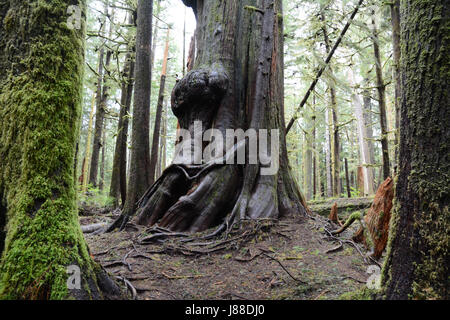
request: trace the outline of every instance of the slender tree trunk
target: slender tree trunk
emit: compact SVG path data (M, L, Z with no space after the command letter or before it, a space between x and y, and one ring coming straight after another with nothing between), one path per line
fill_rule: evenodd
M162 124L160 138L160 144L157 169L156 178L158 178L161 176L162 172L165 168L165 164L166 158L165 154L166 150L166 146L167 124L167 108L165 100L163 103L162 122Z
M368 150L368 163L370 166L366 169L369 171L368 176L372 178L371 185L372 191L378 189L378 185L375 185L375 168L372 166L375 165L374 143L373 141L372 106L369 90L363 90L363 103L364 107L363 110L364 124L366 129ZM365 85L369 82L366 78L364 81Z
M313 101L313 105L312 128L312 153L313 151L312 158L312 178L313 190L312 194L314 199L316 198L317 194L317 167L316 169L317 161L316 138L316 124L315 103L315 97L314 95Z
M345 168L346 183L346 187L347 193L348 198L351 198L350 180L349 178L348 163L347 158L344 158Z
M149 125L151 82L151 49L152 23L153 1L138 0L137 17L136 53L135 76L135 85L133 113L130 166L126 200L121 214L127 221L129 216L133 215L136 208L136 204L150 184L151 178L149 169L150 165L149 138ZM114 223L110 228L116 228Z
M381 135L382 154L383 168L383 180L387 179L390 175L389 149L388 144L388 131L387 126L386 103L386 88L383 77L381 58L380 54L378 33L375 16L375 12L373 9L372 14L372 34L374 51L375 65L376 72L378 97L380 117Z
M333 196L340 196L341 192L340 175L340 141L339 134L338 113L335 89L333 83L330 87L330 94L332 109L333 136L332 139L333 143L332 148L332 167L333 189Z
M182 76L184 77L186 73L186 7L184 10L183 30L183 39L182 56Z
M101 155L100 174L99 190L103 192L105 180L105 162L106 142L106 122L105 120L104 126L102 130L102 140Z
M310 200L312 198L313 190L313 178L312 171L313 167L312 146L312 140L308 131L304 133L304 138L305 142L304 147L305 152L304 153L304 184L305 196L306 200ZM310 122L310 119L307 121ZM309 125L308 128L309 130Z
M406 0L401 2L401 39L402 45L401 60L400 141L398 175L395 192L395 202L391 224L387 258L382 273L382 282L385 299L449 299L449 275L450 245L449 239L450 221L449 205L450 199L449 173L450 169L450 131L446 128L450 122L450 93L448 89L450 69L450 40L448 32L450 28L450 7L447 0L425 1Z
M157 104L157 109L156 113L153 137L149 170L150 178L150 185L154 183L155 179L155 174L158 161L158 156L159 146L161 127L161 119L163 106L165 86L167 66L168 57L169 49L169 33L170 29L168 29L167 32L163 62L160 84L158 101Z
M98 164L99 152L101 145L101 127L104 117L104 111L101 106L102 98L102 88L103 70L104 50L102 47L99 52L98 69L97 87L96 96L96 112L94 128L94 141L92 147L92 151L90 161L89 183L94 186L96 186L97 175L98 171Z
M399 104L400 94L400 60L401 56L400 39L400 0L395 0L390 4L391 10L392 36L393 46L394 73L395 93L395 140L394 149L395 147L394 172L398 171L397 170L398 153L399 145L399 134L400 112Z
M0 18L8 23L8 28L3 28L3 20L0 24L0 63L3 68L0 74L0 146L0 215L7 218L7 234L0 267L0 299L96 299L104 297L106 285L116 289L108 292L118 293L119 289L92 259L79 225L76 202L76 194L73 167L76 142L78 138L83 74L86 6L84 1L61 1L49 3L36 0L24 1L9 1L9 10L6 16ZM82 10L81 20L68 23L67 9L69 5L75 5ZM73 288L67 287L69 272L74 273L78 268L80 280L78 289L76 280ZM0 4L0 13L6 4L3 0Z
M118 200L121 199L121 205L124 205L126 197L127 183L126 179L127 175L127 150L129 119L129 115L133 92L134 76L134 58L132 54L133 47L129 45L127 55L126 53L124 68L122 74L121 94L119 118L113 163L110 191L110 196L113 200L114 206L118 207ZM133 21L133 16L130 14L128 18L130 25Z
M326 147L325 145L326 161L326 170L327 192L327 197L330 197L329 198L333 196L333 185L332 174L331 153L331 147L330 126L331 128L330 121L330 112L327 107L325 114L325 129L326 133L325 136L326 142L325 140Z
M108 62L104 62L105 56L105 50L103 44L99 51L98 69L97 88L96 113L94 129L94 138L93 142L89 178L89 182L92 186L97 187L98 169L101 145L102 132L105 113L105 97L107 93L105 91L105 66L109 64L110 54L106 53ZM106 18L103 19L99 33L103 35L106 22ZM104 5L104 15L108 16L108 1L106 1Z
M167 100L164 107L163 128L161 139L161 146L162 144L161 153L161 171L160 176L162 172L164 169L165 171L167 160L167 131L168 119L168 115Z
M151 54L151 70L155 69L154 68L154 64L156 48L158 36L159 26L158 28L159 23L159 19L155 19L155 25L153 31L152 47ZM157 0L156 7L156 12L155 10L156 15L159 15L161 11L161 0Z
M341 193L340 172L340 143L339 134L338 113L338 109L336 95L336 91L334 83L334 78L332 69L331 65L329 66L330 74L329 85L330 99L332 115L332 124L333 122L332 131L333 132L332 139L332 169L333 191L333 196L339 197ZM322 28L327 55L331 50L331 46L326 26L324 25ZM322 12L322 21L326 21L323 11Z
M87 137L86 142L85 155L83 164L82 185L82 191L84 195L87 191L89 174L89 167L91 155L90 153L91 149L92 134L93 128L92 129L95 107L95 95L93 95L91 105L91 109L89 119Z
M373 185L373 170L367 166L371 163L370 159L367 130L364 117L363 107L360 98L357 94L352 94L352 99L356 118L357 122L357 127L359 147L361 158L361 162L363 175L364 185L363 189L364 191L364 196L366 196L374 194ZM352 71L350 71L349 75L352 85L354 85L354 77Z

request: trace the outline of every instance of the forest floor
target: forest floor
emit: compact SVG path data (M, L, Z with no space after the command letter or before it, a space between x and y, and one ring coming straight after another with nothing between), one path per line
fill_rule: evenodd
M175 237L163 243L149 242L152 229L132 225L123 231L97 235L85 234L92 256L111 274L127 279L136 290L138 300L233 299L303 299L339 299L342 294L355 291L364 287L369 276L366 272L368 265L373 263L364 258L366 251L362 245L346 242L341 246L339 242L328 237L325 229L330 230L339 228L324 217L314 213L312 218L293 216L285 217L276 223L268 221L250 224L241 230L235 230L228 234L228 238L220 237L205 245L199 245L197 241L183 243L181 238ZM82 225L111 221L119 212L108 212L108 210L83 210L80 220ZM358 225L356 224L339 236L340 240L350 240Z

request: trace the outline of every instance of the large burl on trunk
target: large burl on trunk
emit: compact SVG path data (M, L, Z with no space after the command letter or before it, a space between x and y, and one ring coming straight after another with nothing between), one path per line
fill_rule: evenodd
M266 161L259 159L256 164L234 165L221 164L202 156L196 165L189 157L177 158L139 201L136 219L143 225L157 225L175 231L198 232L220 224L222 228L239 219L278 218L284 214L293 213L306 214L306 205L289 168L285 141L283 101L283 25L281 0L247 0L243 1L231 0L224 1L214 0L202 1L183 1L193 9L197 19L196 44L197 48L193 70L177 83L172 94L172 111L178 118L180 128L190 131L192 139L183 138L177 147L193 150L195 143L194 122L201 121L203 134L207 129L214 129L225 137L227 129L268 129L269 136L273 129L279 129L279 153L268 154L272 162L279 164L279 170L273 175L262 175L260 170L266 166ZM227 149L222 149L225 160L236 156L236 150L245 146L245 140L237 141ZM122 226L129 219L122 217ZM209 145L203 142L203 150Z

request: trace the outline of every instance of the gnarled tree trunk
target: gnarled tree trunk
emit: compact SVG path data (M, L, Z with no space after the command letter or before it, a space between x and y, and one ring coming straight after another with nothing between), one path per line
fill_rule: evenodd
M196 121L202 121L202 134L213 127L225 137L227 129L270 129L279 129L279 153L270 155L272 160L279 163L279 169L274 175L262 175L261 170L265 165L260 161L255 164L218 164L203 157L200 165L187 158L172 164L146 193L139 203L138 222L145 225L156 224L175 231L201 231L219 224L228 216L227 222L234 218L239 219L277 218L287 213L306 213L306 205L290 172L285 141L283 99L283 28L281 0L226 0L191 1L183 0L185 4L192 7L197 18L196 44L197 52L193 69L175 87L172 94L172 110L177 117L181 128L193 134ZM192 150L195 138L182 140L179 146ZM235 157L234 151L246 140L241 140L226 151L226 156Z

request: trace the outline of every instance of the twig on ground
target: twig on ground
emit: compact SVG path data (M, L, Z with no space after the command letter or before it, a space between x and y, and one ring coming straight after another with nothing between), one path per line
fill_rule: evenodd
M323 252L326 254L335 252L341 250L343 248L343 244L341 241L338 246L332 248L327 250L328 251Z
M322 291L319 295L314 298L314 300L317 300L321 297L326 293L330 291L327 289L326 289Z
M132 299L135 300L136 300L137 294L137 292L135 288L131 283L131 282L126 279L125 277L117 276L116 275L116 279L118 279L124 282L127 288L129 288L132 294Z
M261 254L277 262L288 275L294 280L301 283L305 284L307 283L293 276L281 262L277 259L267 254L262 251L261 250Z

